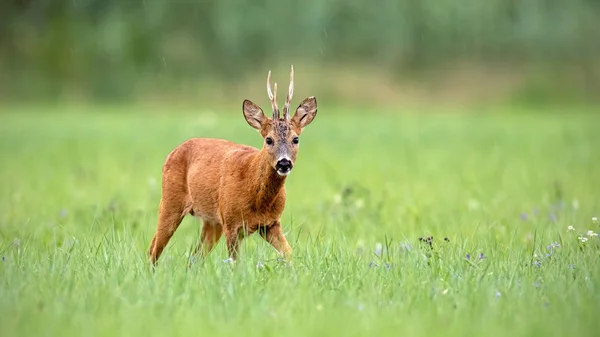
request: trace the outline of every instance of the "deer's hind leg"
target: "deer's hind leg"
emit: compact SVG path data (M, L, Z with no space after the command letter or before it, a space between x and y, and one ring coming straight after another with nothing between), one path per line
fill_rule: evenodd
M181 223L186 214L188 214L191 210L191 203L186 204L177 200L162 197L160 203L158 220L156 232L149 248L148 253L151 263L155 265L157 261L171 238Z

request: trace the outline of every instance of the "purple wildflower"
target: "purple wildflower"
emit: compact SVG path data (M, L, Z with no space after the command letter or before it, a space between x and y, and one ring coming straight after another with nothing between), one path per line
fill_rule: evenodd
M466 255L466 259L469 260L470 260L470 254L467 253Z
M3 263L5 261L5 257L3 255L2 260Z
M522 212L520 216L523 221L526 221L528 218L528 216L526 212Z
M535 261L534 264L535 266L540 267L541 267L541 262L539 261Z
M486 256L482 253L480 253L479 258L481 260L483 260L485 257Z
M369 263L369 268L373 267L377 267L379 266L376 262L372 261Z
M549 218L551 222L556 222L557 220L557 218L555 214L554 213L550 213Z

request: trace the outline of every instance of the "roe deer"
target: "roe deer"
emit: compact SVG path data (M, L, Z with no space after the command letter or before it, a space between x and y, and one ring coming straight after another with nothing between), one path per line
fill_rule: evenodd
M273 111L273 118L268 118L260 107L249 100L244 100L242 106L244 116L248 124L259 131L265 142L260 150L250 146L237 144L227 140L208 138L194 138L186 141L173 150L167 157L162 170L162 194L160 202L157 229L148 251L150 261L155 264L184 217L188 214L201 218L203 223L200 241L193 253L205 257L224 234L229 258L235 261L241 239L256 231L285 258L290 257L292 250L283 233L280 220L285 205L286 197L284 183L294 165L298 150L299 136L305 127L313 121L317 112L317 102L314 96L304 99L295 110L294 116L290 118L290 107L294 86L293 80L294 70L291 65L289 89L281 117L277 102L277 83L271 88L271 70L267 77L267 91Z

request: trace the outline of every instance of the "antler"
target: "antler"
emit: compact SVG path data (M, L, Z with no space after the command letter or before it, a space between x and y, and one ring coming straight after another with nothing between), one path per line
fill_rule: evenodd
M277 83L274 83L274 89L273 87L274 94L271 90L271 86L270 82L271 76L271 72L269 69L267 80L267 90L269 98L270 99L273 111L273 120L278 119L280 114L279 111L276 100L277 100Z
M290 114L290 105L293 94L294 85L293 81L294 75L294 70L293 65L291 65L290 76L290 81L288 93L285 104L283 110L284 119L289 120Z

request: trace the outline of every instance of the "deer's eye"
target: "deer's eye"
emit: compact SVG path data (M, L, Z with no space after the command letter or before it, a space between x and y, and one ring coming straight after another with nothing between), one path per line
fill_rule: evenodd
M294 137L292 141L293 144L297 144L299 143L299 139L298 137Z
M271 137L267 137L265 140L267 145L273 145L273 139Z

